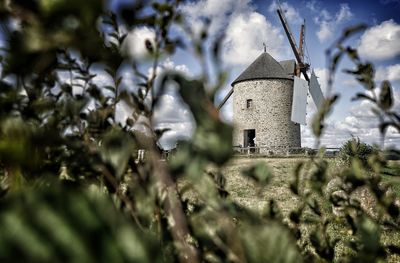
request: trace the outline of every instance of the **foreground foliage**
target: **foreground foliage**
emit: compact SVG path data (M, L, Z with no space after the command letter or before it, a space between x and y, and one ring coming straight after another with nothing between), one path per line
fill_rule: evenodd
M140 1L121 5L111 11L96 1L43 1L0 1L1 26L8 43L1 53L2 73L0 83L0 169L1 178L0 239L0 260L43 262L64 261L215 262L267 262L331 261L366 262L383 260L400 250L398 245L380 242L380 232L384 229L399 233L399 207L395 197L381 181L380 175L387 162L378 152L369 157L370 172L358 158L350 158L351 165L338 173L333 191L331 178L326 175L330 165L323 157L323 148L316 157L297 163L289 187L300 204L285 217L272 199L261 214L241 206L229 197L221 167L232 157L232 127L221 121L213 104L216 92L224 83L227 74L219 68L220 39L207 38L207 20L200 33L192 32L179 9L179 1L154 2ZM158 138L167 130L155 130L151 124L158 98L173 84L192 113L197 126L191 141L181 143L179 149L168 162L162 160L157 144ZM355 62L356 70L349 71L373 96L358 93L356 99L367 99L376 106L374 112L379 118L382 135L390 126L400 131L400 116L391 110L394 103L390 83L385 81L379 90L373 80L373 65L361 61L354 49L343 45L345 38L364 28L357 27L347 30L330 51L330 88L341 57L347 56ZM203 68L203 76L191 79L177 72L167 72L160 76L156 76L159 61L179 48L193 50ZM144 25L155 32L155 38L135 45L145 45L149 54L146 59L126 57L122 47L127 36L121 28L131 29ZM258 163L242 173L261 187L267 186L273 175L265 163ZM330 93L322 110L316 114L312 127L318 142L324 131L324 121L338 97ZM361 188L367 189L376 202L377 211L371 214L351 194ZM129 105L134 112L124 125L116 121L115 112L120 102ZM131 69L134 87L124 86L122 68ZM96 74L106 74L112 80L110 86L94 82ZM329 229L339 225L345 234L332 236ZM182 199L186 191L196 192L197 200ZM139 149L146 149L146 157L143 161L136 155ZM171 32L178 27L189 39ZM183 180L188 183L178 190L176 180ZM346 247L341 255L337 254L338 246ZM142 72L148 67L152 68L150 75ZM333 208L341 208L337 214ZM141 123L142 129L134 128Z

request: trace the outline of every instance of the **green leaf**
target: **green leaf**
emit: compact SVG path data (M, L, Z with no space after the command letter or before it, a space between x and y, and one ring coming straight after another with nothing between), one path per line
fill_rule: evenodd
M350 47L347 47L346 50L347 55L354 61L359 61L359 58L357 50Z
M101 155L104 162L105 162L113 167L115 175L119 180L126 170L128 162L132 155L135 150L135 144L133 140L129 135L122 131L118 129L114 128L104 134L101 145L100 150Z
M361 93L357 93L356 96L351 99L353 101L355 101L365 99L370 101L375 102L375 101L376 100L371 97L365 94Z
M116 86L119 87L123 79L123 77L121 76L117 78L116 82Z
M246 224L241 226L241 237L245 251L247 262L252 263L263 263L267 262L274 263L274 262L279 263L303 262L297 248L295 240L291 237L289 232L279 224L274 223L263 225L250 225Z
M348 37L352 35L353 34L357 33L366 29L367 27L367 25L363 24L357 24L359 25L352 26L345 29L343 33L343 36L347 38Z
M392 89L391 85L389 81L386 80L382 82L381 87L381 91L379 97L379 104L382 109L385 110L385 111L390 109L393 105L393 98Z
M261 184L262 185L267 185L270 181L272 177L272 173L267 165L263 162L260 162L242 172L243 175L248 177Z
M354 75L359 82L368 90L372 90L375 88L374 77L374 66L370 63L363 63L365 64L359 63L361 64L357 64L357 69L355 70L345 70L346 73Z
M115 91L115 87L109 85L105 85L107 86L104 86L104 88L114 93Z
M112 32L108 34L109 36L116 39L117 40L119 40L119 36L118 33L114 32Z
M332 109L333 106L339 97L338 95L332 95L334 96L325 99L321 108L313 118L312 127L312 129L314 134L318 139L322 135L324 127L324 123L325 119Z
M89 190L64 186L48 181L45 187L33 190L28 188L18 194L11 195L0 201L0 258L2 262L62 262L66 261L77 262L170 262L163 253L154 253L161 250L159 243L150 232L143 234L121 213L115 207L110 198L94 185Z
M291 191L296 195L299 195L299 189L300 173L302 169L304 166L304 162L300 162L296 164L293 174L294 174L294 179L291 181L289 186Z

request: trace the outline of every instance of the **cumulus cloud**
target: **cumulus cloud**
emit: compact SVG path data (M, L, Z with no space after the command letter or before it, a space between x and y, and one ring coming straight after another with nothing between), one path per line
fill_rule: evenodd
M330 39L333 35L333 29L330 22L326 21L322 21L320 25L320 27L316 34L320 42L324 42L326 40Z
M314 71L320 85L322 91L326 96L327 90L327 85L328 81L329 71L327 68L315 68Z
M153 114L153 126L156 129L169 129L161 136L159 143L165 149L170 149L174 147L177 140L190 138L194 131L194 122L192 114L185 103L183 102L178 93L175 86L170 84L164 94L159 97L159 100ZM182 64L177 66L171 59L168 58L156 69L157 75L161 75L164 70L174 70L180 72L185 75L189 76L191 75L186 65ZM152 69L149 69L149 74L151 74Z
M379 120L373 112L372 109L374 105L370 102L366 100L361 100L349 109L348 113L343 116L337 115L327 119L324 133L321 139L321 144L327 147L338 148L346 141L353 137L357 137L361 140L367 143L381 145L381 135L379 129ZM308 98L306 126L301 126L301 131L302 147L315 147L315 138L312 133L311 126L313 118L316 112L316 107L312 101L311 97ZM400 146L400 133L392 128L387 130L383 147L388 147L392 145ZM316 68L315 71L321 86L322 91L326 96L326 85L328 70L325 68ZM395 104L392 110L395 112L400 112L400 91L395 89L394 89L393 93ZM379 88L376 89L378 95L380 92Z
M378 81L388 80L392 82L394 82L400 80L400 64L393 64L395 65L383 66L379 66L376 71L375 76L375 80Z
M347 78L343 80L342 79L341 83L346 86L351 87L358 87L356 86L360 85L358 81L356 79L352 78Z
M140 59L144 57L150 55L146 47L145 42L147 40L154 45L155 43L155 31L147 27L137 27L130 31L124 41L122 45L122 52L131 58L136 59Z
M372 112L373 104L363 99L350 109L349 114L340 119L328 119L324 134L322 138L322 144L328 147L339 147L346 141L353 137L358 137L362 141L371 144L381 145L381 140L382 138L378 127L379 121L376 115ZM389 147L394 145L399 147L400 143L400 133L396 130L392 128L387 130L383 147ZM313 147L314 140L311 131L308 127L302 127L302 142L303 146ZM396 112L400 112L400 91L394 90L394 96L395 104L392 110Z
M400 25L391 19L369 29L361 36L360 43L358 47L359 54L366 58L376 60L381 60L390 59L400 55Z
M135 113L129 105L122 101L117 104L115 117L116 121L124 125L128 117L134 118L135 122L133 129L141 132L145 134L149 132L148 126L151 125L156 129L170 129L164 133L159 142L164 149L174 148L176 140L181 139L186 139L190 138L194 130L194 123L192 115L190 111L179 95L175 86L171 84L167 88L165 92L159 98L158 104L154 110L152 118L152 124L142 115ZM187 66L183 64L176 65L169 57L159 64L160 65L156 68L157 76L161 76L164 71L169 70L177 71L185 75L189 76L191 75ZM123 71L121 75L128 88L135 92L135 85L132 72L128 71ZM145 100L146 105L150 105L151 101L150 94ZM152 68L148 68L148 75L152 74ZM158 78L156 78L156 82L159 82ZM107 81L105 78L103 81Z
M262 15L256 12L252 12L235 16L231 21L226 31L224 46L223 60L228 64L235 65L247 65L252 62L255 58L261 54L262 50L262 43L264 42L267 46L267 50L271 55L277 59L284 57L283 55L288 53L286 49L283 46L284 38L279 29L275 27Z
M297 10L291 5L287 3L289 2L281 2L280 5L282 9L284 12L285 16L289 23L297 24L301 24L303 21L302 17L301 16ZM278 2L274 0L269 7L268 11L275 14L277 9L279 8L279 6Z
M342 23L347 21L353 17L353 14L350 9L349 5L345 3L340 5L340 10L333 15L326 9L321 9L317 1L310 1L306 3L306 8L308 8L311 12L315 14L314 23L319 26L319 30L315 33L321 43L326 41L332 38L338 26Z
M335 15L335 21L336 19L338 23L345 21L349 19L353 16L353 13L352 13L348 4L342 4L341 3L339 12Z
M175 148L177 141L182 140L189 140L194 131L194 127L192 123L184 122L176 122L174 123L167 123L169 124L162 123L158 124L155 128L160 130L165 129L171 129L167 131L166 131L160 139L159 142L162 147L167 150Z
M206 20L210 21L209 29L209 33L213 35L224 29L229 23L230 18L238 14L243 13L250 12L252 8L250 4L250 0L199 0L201 1L189 2L182 6L182 10L185 15L190 26L192 30L195 34L199 34L202 28L206 25Z
M203 0L195 2L189 2L181 8L185 14L193 32L198 33L204 26L206 21L210 21L209 29L208 31L211 36L215 36L224 32L225 36L223 44L222 58L226 65L232 66L237 65L246 65L253 61L263 51L263 42L265 42L269 53L279 59L289 54L289 50L283 45L284 38L280 28L273 26L264 16L257 12L251 4L251 0Z
M327 129L327 135L326 139L332 143L332 141L336 141L340 140L340 144L352 137L357 137L361 140L367 143L371 144L375 144L379 145L381 142L381 138L378 126L379 122L377 117L373 114L372 109L373 105L368 101L363 100L359 103L351 108L349 115L345 117L341 120L332 121ZM333 137L339 138L335 140Z
M231 124L233 119L233 96L231 96L220 110L219 113L219 115L222 121L226 122ZM217 94L217 99L216 97L217 105L225 98L225 97L231 89L232 87L229 85L227 85L221 89Z
M191 74L189 71L189 69L185 64L175 65L175 62L171 60L172 59L168 57L168 58L158 65L156 69L156 74L157 76L161 75L163 71L170 70L177 71L187 76L191 76ZM148 70L148 77L150 77L153 73L153 67L150 67Z
M188 108L177 94L173 87L171 87L167 94L165 94L159 98L159 101L153 115L153 126L157 129L169 129L163 135L160 140L160 144L166 149L170 149L174 147L177 140L182 139L186 139L190 138L194 131L194 122L192 114Z

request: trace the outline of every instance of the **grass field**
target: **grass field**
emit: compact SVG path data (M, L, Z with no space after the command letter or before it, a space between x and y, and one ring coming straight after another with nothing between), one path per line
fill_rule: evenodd
M265 207L270 199L274 199L278 204L284 214L296 206L298 202L297 197L290 192L289 183L293 178L293 170L298 162L307 159L299 158L235 158L223 168L223 173L226 177L227 182L226 187L232 198L241 204L252 209L261 210ZM273 176L271 182L266 186L261 189L251 180L241 175L241 172L248 167L259 162L264 162L271 168ZM333 164L335 162L329 161Z
M289 183L293 178L293 170L298 162L307 160L307 158L247 158L239 157L231 160L223 169L223 173L227 179L226 187L232 198L240 203L245 205L250 208L258 210L264 208L269 199L273 199L277 201L283 212L287 211L296 206L297 198L290 192ZM241 175L242 171L259 162L264 162L271 168L273 176L271 182L261 190L252 180ZM392 191L400 198L400 174L397 176L383 174L382 181L389 185ZM328 175L332 176L343 167L338 164L334 158L328 159L329 165ZM391 167L400 165L399 161L389 163ZM392 173L397 172L397 169L391 169Z
M260 212L267 208L270 199L274 199L277 203L283 215L286 217L290 211L297 207L299 203L299 198L290 192L289 184L293 177L293 170L298 162L307 160L303 158L235 158L222 169L226 179L226 188L229 193L231 198L240 204L255 211ZM252 180L240 174L243 170L259 162L264 162L271 168L273 175L271 182L266 187L258 187ZM400 199L400 176L383 175L383 182L389 186L391 191L394 192ZM400 245L400 235L396 232L389 231L383 231L381 238L385 244L393 244ZM363 207L368 210L373 210L375 205L373 200L365 195L365 191L360 190L358 194ZM332 226L331 233L334 236L338 236L345 241L346 234L340 224L340 219L337 224ZM330 165L328 174L333 177L335 173L342 168L338 165L335 159L327 159ZM336 259L340 262L340 254L347 252L341 250L341 244L338 242ZM400 258L396 255L391 255L389 262L400 262ZM393 162L389 165L392 167L398 166L399 162ZM395 172L399 170L391 169Z

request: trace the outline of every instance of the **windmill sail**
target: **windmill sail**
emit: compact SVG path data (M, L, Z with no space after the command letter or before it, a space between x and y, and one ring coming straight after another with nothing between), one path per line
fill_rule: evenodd
M310 82L310 92L313 100L318 110L320 110L324 100L324 97L319 84L316 76L313 70L311 75Z
M298 123L304 125L306 124L306 109L307 101L308 85L307 81L295 76L294 77L294 86L292 104L291 120L296 123Z

